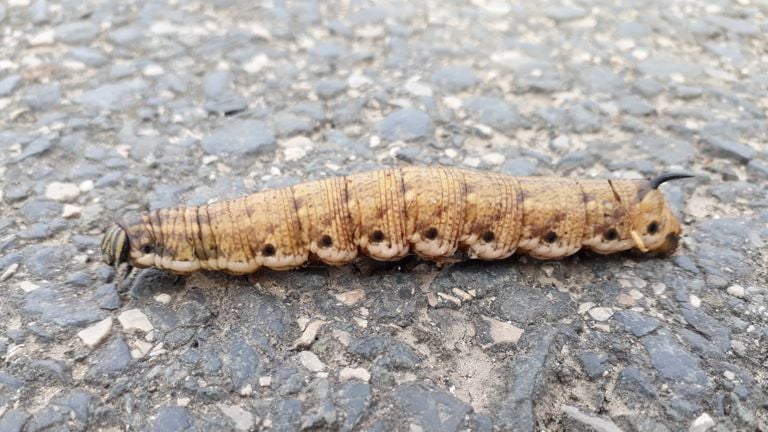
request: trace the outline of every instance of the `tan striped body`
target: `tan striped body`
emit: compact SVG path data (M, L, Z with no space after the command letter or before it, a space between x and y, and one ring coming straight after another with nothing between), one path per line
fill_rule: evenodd
M437 167L408 167L397 169L387 169L324 179L201 206L157 210L130 217L120 222L130 245L129 262L136 267L156 267L182 273L200 270L220 270L237 274L250 273L263 266L280 270L300 267L312 259L335 265L348 263L361 254L380 260L397 260L410 253L436 261L451 259L460 251L470 258L501 259L518 252L542 259L565 257L585 248L602 253L618 252L635 247L644 251L670 252L670 235L679 236L680 227L658 190L649 188L645 180L581 180L551 177L514 177L496 173ZM649 230L652 221L657 229Z

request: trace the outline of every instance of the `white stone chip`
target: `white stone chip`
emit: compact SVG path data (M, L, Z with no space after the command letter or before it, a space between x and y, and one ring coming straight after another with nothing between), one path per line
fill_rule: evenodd
M0 282L2 282L8 279L16 272L19 267L19 263L12 263L0 276Z
M340 381L344 382L353 379L357 379L368 383L371 377L370 372L366 369L361 367L359 368L354 368L346 367L341 369L339 373L339 377Z
M596 321L600 321L600 322L608 320L613 314L613 310L609 308L605 307L596 307L589 310L590 317Z
M77 333L78 336L87 347L92 348L97 346L105 340L111 332L112 324L112 317L103 320L84 329Z
M697 296L693 294L690 294L689 296L689 300L692 307L697 308L699 308L701 305L701 299Z
M511 324L488 317L482 317L489 325L489 333L491 338L495 344L506 343L517 343L521 337L524 331L521 329Z
M301 336L294 341L293 345L293 349L298 348L305 348L311 346L314 342L317 335L319 331L326 322L321 320L316 320L309 323L304 330Z
M561 411L575 420L585 425L590 429L602 432L622 432L621 428L611 421L600 417L583 413L577 407L566 405L561 405Z
M118 320L125 331L126 330L138 330L146 333L154 329L154 328L146 315L140 309L132 309L123 312L118 316Z
M595 306L596 305L592 302L587 302L580 304L578 307L578 312L579 314L583 314L587 312Z
M80 216L82 212L82 207L75 205L69 204L65 204L62 211L62 217L66 219L72 218L76 218Z
M86 180L82 182L81 182L79 186L78 186L81 192L85 193L90 191L94 189L95 185L93 180Z
M71 201L77 198L81 192L78 186L72 183L53 182L47 185L45 193L46 197L55 201L64 202Z
M166 304L170 303L171 299L172 299L170 295L166 293L163 293L159 294L154 297L155 301L156 301L162 304Z
M24 280L26 281L20 281L18 285L20 289L26 293L32 292L40 287L36 284L30 281Z
M354 305L358 303L365 298L365 291L362 289L356 289L340 293L335 295L336 299L346 306L350 306Z
M267 387L271 386L272 382L272 380L271 376L262 376L260 377L259 378L259 386L263 387Z
M325 367L325 365L315 354L310 351L302 351L297 355L300 361L305 368L310 371L314 372L318 372L322 371Z
M218 407L223 413L233 421L236 430L245 431L251 430L254 425L254 417L252 413L237 405L219 404Z
M707 413L702 413L699 417L694 420L689 429L689 432L704 432L715 426L715 423L711 416Z
M739 298L743 298L745 295L745 289L743 286L739 285L733 285L727 288L727 293L731 295Z

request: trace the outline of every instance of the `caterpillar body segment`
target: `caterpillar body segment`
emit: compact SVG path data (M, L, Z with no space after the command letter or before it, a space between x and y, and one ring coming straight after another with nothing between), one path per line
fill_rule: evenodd
M109 229L101 244L106 262L117 265L126 262L135 267L155 267L181 273L203 270L220 270L235 274L251 273L262 267L285 270L302 266L312 259L332 265L346 264L361 254L380 260L397 260L411 253L435 261L452 260L460 252L470 258L489 260L505 258L517 252L541 259L552 259L568 256L583 248L604 254L636 249L645 252L670 253L676 248L681 227L657 187L664 181L685 175L668 174L652 180L582 180L552 177L514 177L496 173L441 167L406 167L379 170L312 181L206 205L161 209L129 216Z

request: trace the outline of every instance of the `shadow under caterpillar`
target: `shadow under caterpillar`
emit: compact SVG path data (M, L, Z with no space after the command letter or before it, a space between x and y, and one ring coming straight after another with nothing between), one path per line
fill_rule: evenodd
M101 247L106 263L117 266L123 263L140 268L155 267L182 274L202 270L219 270L234 274L252 273L263 266L280 271L300 267L313 259L332 265L347 264L361 253L377 260L397 260L410 253L435 261L452 260L458 252L471 259L494 260L521 253L540 259L555 259L573 254L584 248L604 255L637 248L640 252L668 254L676 249L682 228L658 188L661 183L691 175L671 173L648 180L575 179L554 177L515 177L497 173L442 167L406 167L371 171L346 176L326 178L205 205L159 209L126 217L106 231Z

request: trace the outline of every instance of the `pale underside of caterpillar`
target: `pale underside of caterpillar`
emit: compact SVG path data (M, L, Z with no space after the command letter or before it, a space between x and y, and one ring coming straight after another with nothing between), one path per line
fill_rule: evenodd
M362 254L378 260L397 260L411 253L433 261L448 261L463 257L486 260L502 259L519 252L540 259L561 258L585 249L604 254L636 249L644 252L671 253L677 246L681 228L657 186L665 181L689 176L681 174L666 174L651 180L574 179L553 177L515 177L496 173L441 167L403 167L322 179L206 205L159 209L126 217L108 230L102 242L102 250L106 261L117 266L125 262L137 268L155 267L182 274L202 270L219 270L234 274L252 273L262 267L284 270L300 267L315 259L334 266L349 263Z

